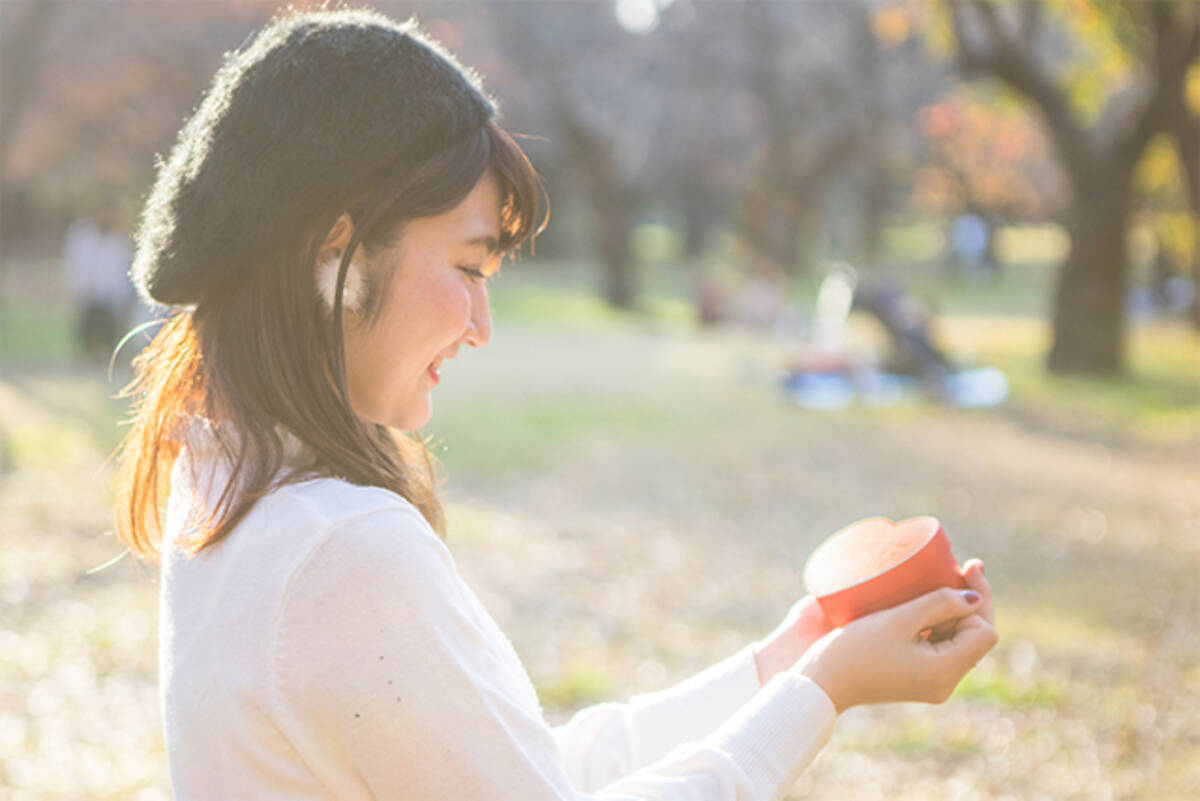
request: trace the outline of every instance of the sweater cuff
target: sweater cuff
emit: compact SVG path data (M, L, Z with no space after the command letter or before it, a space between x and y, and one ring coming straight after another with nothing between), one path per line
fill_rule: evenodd
M696 739L714 731L752 699L760 689L753 653L753 646L748 646L671 688L635 696L628 703L630 741L633 753L639 755L638 760L658 758L682 742Z
M754 653L756 645L752 643L700 673L687 683L695 681L698 687L703 687L706 702L726 711L723 718L733 713L753 698L761 689Z
M764 791L763 798L777 798L786 792L832 736L837 716L836 708L825 692L809 678L787 671L777 675L748 703L723 724L712 736L712 741L741 767L751 785Z

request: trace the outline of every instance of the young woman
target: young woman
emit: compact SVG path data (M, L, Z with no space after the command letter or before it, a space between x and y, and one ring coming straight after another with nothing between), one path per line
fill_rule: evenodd
M829 738L837 714L857 704L904 700L941 701L995 641L988 587L977 562L966 570L970 592L944 590L829 632L811 598L799 601L776 631L674 688L583 710L563 727L548 727L520 658L454 568L420 428L429 420L439 367L465 346L484 347L492 336L486 285L501 260L536 229L540 183L528 160L494 120L495 110L476 78L414 28L366 11L322 11L281 16L226 62L161 170L143 217L134 272L144 297L179 309L137 360L136 413L122 453L117 515L120 534L137 553L161 560L161 679L166 745L173 788L179 799L515 799L765 799L780 796ZM934 646L916 636L923 628L957 619L956 636Z

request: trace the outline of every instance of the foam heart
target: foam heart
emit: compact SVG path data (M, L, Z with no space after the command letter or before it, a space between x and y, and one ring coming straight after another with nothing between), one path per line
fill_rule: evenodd
M861 616L900 604L941 587L965 588L965 582L951 550L949 540L937 519L932 517L919 517L896 523L886 518L877 517L859 521L844 528L827 539L810 556L804 571L804 581L808 592L815 597L832 626L841 626Z

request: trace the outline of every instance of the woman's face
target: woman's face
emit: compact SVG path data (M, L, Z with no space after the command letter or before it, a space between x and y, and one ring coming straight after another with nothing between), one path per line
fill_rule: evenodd
M491 338L491 321L486 281L500 266L495 244L499 241L501 194L497 178L489 169L461 203L443 214L407 221L397 243L372 255L371 274L391 276L379 315L373 325L347 316L345 335L347 382L352 408L363 420L406 430L417 429L429 421L432 412L431 391L440 382L439 371L444 359L454 358L463 343L482 348Z

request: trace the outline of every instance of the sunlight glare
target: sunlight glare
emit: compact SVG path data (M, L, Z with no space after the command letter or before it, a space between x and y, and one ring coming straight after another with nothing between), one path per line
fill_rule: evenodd
M655 0L617 0L615 11L617 20L626 31L636 34L643 34L648 33L658 26L659 18L659 12Z

